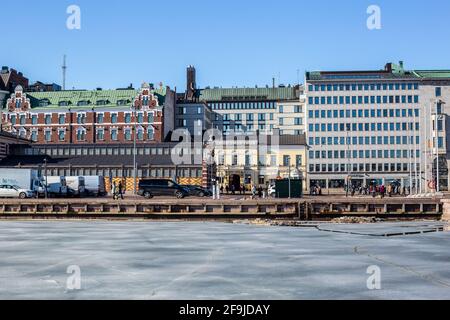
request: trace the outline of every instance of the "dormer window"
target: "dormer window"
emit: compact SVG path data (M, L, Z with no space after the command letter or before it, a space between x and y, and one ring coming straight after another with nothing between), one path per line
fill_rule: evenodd
M82 100L78 102L77 105L80 106L87 106L89 105L89 101L87 100Z
M41 107L45 107L49 105L50 104L48 99L43 99L39 101L39 106Z
M123 100L123 99L121 100L117 100L117 104L118 106L122 106L127 105L128 101L127 100Z
M69 105L69 101L61 101L57 104L60 106L68 106Z
M103 106L108 104L110 102L107 100L98 100L96 103L97 106Z

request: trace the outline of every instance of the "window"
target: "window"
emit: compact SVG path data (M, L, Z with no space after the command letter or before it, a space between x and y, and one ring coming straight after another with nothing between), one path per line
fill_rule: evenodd
M38 121L38 118L36 114L33 114L31 117L31 121L33 125L36 125Z
M45 138L46 143L47 142L51 142L51 130L45 130L44 134Z
M100 124L104 123L104 114L102 113L98 113L97 116L97 123Z
M283 166L290 166L290 162L291 158L289 155L283 155Z
M31 137L30 137L32 141L37 141L37 131L33 130L31 133Z
M45 117L45 124L47 124L47 125L51 124L51 116L50 114L46 114Z
M125 113L124 117L125 121L125 123L131 123L131 113Z
M86 114L84 113L78 113L77 116L77 124L85 124L86 120Z
M442 93L441 87L436 87L435 89L436 97L441 97Z
M148 123L154 123L154 113L148 113Z
M77 141L85 141L86 135L86 130L84 128L80 128L78 129L77 130Z
M116 141L118 140L118 130L114 128L115 129L111 129L111 140Z
M154 140L154 130L152 126L149 126L147 130L148 140Z
M143 116L144 118L143 113L138 113L137 116L137 122L139 123L143 123Z
M59 124L65 124L65 114L61 114L58 116L58 120Z
M104 129L97 129L97 140L104 140Z
M137 131L137 139L142 141L144 138L144 132L142 128L138 128Z
M302 155L296 155L296 167L300 167L302 166L303 158L302 160Z
M131 139L131 130L130 128L126 128L124 131L124 134L125 140L130 141Z
M284 107L285 106L281 105L279 107L279 113L283 113L284 111Z
M26 116L24 115L20 115L20 123L21 125L25 125L26 123Z
M64 141L65 139L65 130L60 129L58 132L58 137L59 141Z
M302 118L295 118L294 121L295 125L302 125Z
M238 164L238 157L235 153L233 156L232 154L232 165L235 166Z
M117 123L118 119L118 115L116 113L112 113L111 116L111 123Z

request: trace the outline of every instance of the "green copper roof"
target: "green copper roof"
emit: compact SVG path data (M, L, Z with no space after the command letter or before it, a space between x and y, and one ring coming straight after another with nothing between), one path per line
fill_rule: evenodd
M206 89L200 90L199 99L203 101L216 101L259 100L272 100L276 101L285 100L295 100L299 98L295 87L279 87L275 88L220 88Z
M450 70L416 70L415 72L419 77L424 78L431 78L435 79L450 78Z
M78 91L66 91L44 92L27 92L26 94L30 101L33 109L34 108L40 107L41 102L48 101L48 105L40 108L44 108L61 107L58 105L62 102L68 103L67 107L77 107L79 102L87 102L87 107L98 106L103 108L112 107L118 107L118 101L126 101L126 105L130 105L132 101L138 94L140 90L114 90ZM164 105L164 100L166 93L166 88L151 91L155 94L159 101L160 105ZM98 105L98 101L103 101L103 104Z

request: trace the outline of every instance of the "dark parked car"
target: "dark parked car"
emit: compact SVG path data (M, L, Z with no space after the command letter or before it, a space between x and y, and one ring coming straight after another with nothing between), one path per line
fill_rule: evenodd
M148 199L152 198L155 196L174 196L181 199L189 195L189 191L185 188L179 185L173 181L168 179L147 179L139 181L139 185L138 194Z
M192 196L205 197L212 196L212 192L209 190L205 188L199 186L191 185L185 185L181 186L189 190L189 195Z

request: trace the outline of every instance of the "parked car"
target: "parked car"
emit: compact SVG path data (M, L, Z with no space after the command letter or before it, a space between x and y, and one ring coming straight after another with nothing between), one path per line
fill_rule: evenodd
M5 198L18 198L23 199L28 198L32 198L35 196L35 192L32 190L20 188L19 186L7 185L0 185L0 197Z
M155 196L174 196L181 199L189 195L189 190L183 187L171 180L167 179L144 179L139 182L138 194L148 199L152 198Z
M212 192L209 190L205 188L199 186L191 185L183 185L181 186L187 189L188 189L189 195L192 196L205 197L212 196Z

